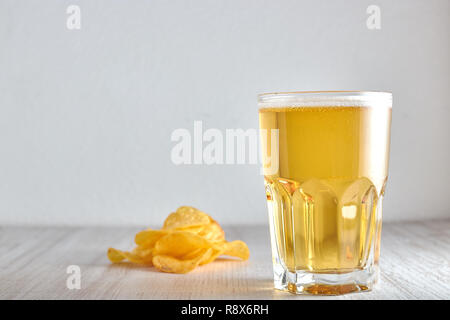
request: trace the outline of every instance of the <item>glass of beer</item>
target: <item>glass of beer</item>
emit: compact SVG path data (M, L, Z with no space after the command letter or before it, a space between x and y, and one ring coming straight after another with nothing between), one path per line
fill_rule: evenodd
M370 290L377 281L382 214L382 201L387 183L392 101L392 94L385 92L326 91L318 92L267 93L258 96L262 158L270 228L275 288L299 294L335 295Z

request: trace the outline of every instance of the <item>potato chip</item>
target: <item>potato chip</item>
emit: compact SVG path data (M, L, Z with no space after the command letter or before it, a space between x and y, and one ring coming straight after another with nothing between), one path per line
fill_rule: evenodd
M108 258L109 258L111 262L116 263L120 262L126 259L130 261L131 262L141 264L151 264L152 262L151 257L149 261L148 258L139 255L133 252L122 251L117 249L112 248L108 248Z
M207 240L200 236L189 232L183 231L176 231L168 234L158 240L155 245L154 250L154 255L169 255L173 257L179 258L184 256L197 249L202 248L207 248L211 247L211 243Z
M195 208L186 206L183 206L178 208L176 212L172 213L168 216L164 222L163 229L170 229L192 227L206 225L210 223L210 217L205 213Z
M163 272L174 273L187 273L191 271L197 267L203 258L203 254L191 259L184 260L175 258L171 256L163 255L157 255L153 257L153 265L159 270Z
M239 240L235 240L235 241L225 243L223 254L226 255L240 258L246 261L249 257L249 250L247 246L243 241Z
M148 247L153 247L157 240L158 240L163 236L167 235L169 231L163 230L157 230L147 229L136 234L135 239L135 243L138 245Z
M199 265L202 265L207 264L213 262L216 258L222 254L223 250L219 250L214 248L211 248L210 254L204 256L202 260L200 261Z
M169 231L167 232L176 231L185 231L197 234L203 231L205 227L209 226L207 225L203 225L199 226L181 227L178 228L166 229L163 231Z
M247 245L242 241L238 240L230 242L226 242L224 231L217 222L204 212L192 207L182 206L177 211L169 215L164 222L163 228L159 230L148 229L137 233L135 237L136 247L130 252L109 248L107 254L110 261L116 263L125 260L135 263L153 265L160 271L174 273L188 273L197 267L211 262L221 255L233 256L245 260L249 258L249 251Z
M117 263L122 261L126 259L127 258L123 255L122 251L113 248L109 248L107 252L107 255L110 261L114 263Z
M154 249L152 248L148 248L140 246L138 246L134 248L131 253L135 255L141 259L142 263L147 264L152 264L153 252Z
M203 265L208 263L208 261L210 261L214 253L214 249L212 248L208 248L202 255L202 257L200 261L199 260L199 265Z
M123 254L126 258L128 260L131 262L139 264L145 264L146 262L143 258L136 254L131 252L123 251Z
M198 233L198 235L203 237L206 239L213 241L220 241L225 240L225 235L223 230L218 223L213 220L212 222L207 225L203 226L202 230Z
M194 227L180 228L164 230L156 230L148 229L140 232L136 234L135 239L135 243L138 245L148 247L153 247L157 240L171 232L176 231L185 231L197 234L201 233L207 226L209 229L209 225L204 226L198 226ZM220 232L215 230L216 234ZM214 229L218 229L215 226ZM221 227L217 225L219 228Z
M179 259L186 260L192 259L201 255L206 251L209 250L206 248L199 248L179 257Z

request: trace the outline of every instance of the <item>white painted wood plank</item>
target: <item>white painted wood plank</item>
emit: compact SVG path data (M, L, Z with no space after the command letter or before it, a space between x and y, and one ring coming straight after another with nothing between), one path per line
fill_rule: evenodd
M251 260L244 262L221 259L185 275L161 273L152 268L125 264L111 265L106 258L106 251L109 246L126 249L132 248L134 235L139 228L90 228L0 227L0 299L450 299L450 220L388 224L383 227L380 282L372 292L330 297L298 296L273 290L269 236L267 226L241 227L225 227L228 240L242 239L248 243L251 253ZM66 286L66 267L73 264L82 267L82 289L69 291Z

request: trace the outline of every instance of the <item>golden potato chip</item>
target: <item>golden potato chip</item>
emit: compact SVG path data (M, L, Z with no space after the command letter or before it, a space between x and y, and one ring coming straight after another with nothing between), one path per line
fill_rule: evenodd
M112 248L108 248L108 258L109 258L111 262L116 263L120 262L126 259L130 261L131 262L141 264L147 264L151 263L151 258L149 262L149 260L133 252L122 251L117 249Z
M186 273L191 271L197 267L203 258L203 254L191 259L184 260L175 258L171 256L163 255L157 255L153 257L153 265L159 270L163 272L174 273Z
M207 225L200 225L202 226L197 226L183 227L168 229L166 229L164 230L169 232L172 231L185 231L197 234L201 232Z
M225 240L225 235L223 230L218 223L213 220L212 222L202 227L202 229L198 234L198 235L203 237L206 239L213 241L220 241Z
M129 260L131 262L139 264L144 264L146 263L143 258L136 254L131 252L123 251L123 253L127 260Z
M205 213L195 208L186 206L181 206L183 207L178 208L176 212L170 214L165 220L163 225L163 229L170 229L192 227L206 225L210 223L210 217Z
M212 248L207 248L202 255L202 257L200 261L199 260L199 265L203 265L208 263L211 259L214 253L214 249Z
M109 248L107 252L107 255L110 261L114 263L117 263L122 261L126 258L125 257L122 252L122 251L112 248Z
M184 256L200 248L207 248L211 247L211 243L207 240L200 236L189 232L183 231L176 231L168 234L160 238L156 243L154 249L154 255L169 255L173 257L179 258Z
M132 253L142 257L146 257L147 256L152 255L154 249L153 248L149 248L141 246L136 246L132 251Z
M169 231L163 230L157 230L147 229L136 234L135 239L135 243L138 245L148 247L153 247L157 240L158 240L163 236L167 235Z
M209 254L205 254L205 255L201 261L200 261L199 265L204 265L212 262L219 256L223 253L223 250L220 250L215 248L211 248Z
M249 250L247 246L243 241L239 240L235 240L235 241L225 243L224 248L223 254L225 255L232 256L240 258L246 261L249 257Z
M107 254L110 261L116 263L125 260L135 263L144 264L149 266L153 264L157 269L164 272L179 273L186 273L193 270L195 267L209 263L215 260L219 255L226 255L240 258L244 260L248 259L249 255L249 251L247 245L243 242L239 240L228 242L225 239L225 235L223 230L219 224L207 214L195 208L184 206L177 209L177 211L169 215L164 222L163 228L159 230L148 229L137 233L135 237L135 242L137 245L131 252L118 250L110 247Z
M136 234L135 239L135 243L138 245L148 247L153 247L158 239L159 240L162 236L166 235L170 232L175 231L185 231L197 234L203 231L206 226L195 226L197 227L178 228L174 229L160 230L156 230L148 229L140 232Z
M200 255L201 255L206 251L210 249L204 248L199 248L197 249L196 249L187 253L187 254L180 256L179 259L186 260L192 259L199 256Z
M135 255L141 259L142 263L147 264L152 264L153 252L153 248L148 248L140 246L138 246L134 248L131 253Z

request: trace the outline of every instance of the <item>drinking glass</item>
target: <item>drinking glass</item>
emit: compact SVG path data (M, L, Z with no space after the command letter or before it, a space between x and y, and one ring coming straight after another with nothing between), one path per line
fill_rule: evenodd
M320 294L331 295L370 290L377 281L382 215L382 203L388 175L392 94L384 92L325 91L321 92L300 92L260 94L258 98L260 129L265 186L269 216L275 288L299 294Z

